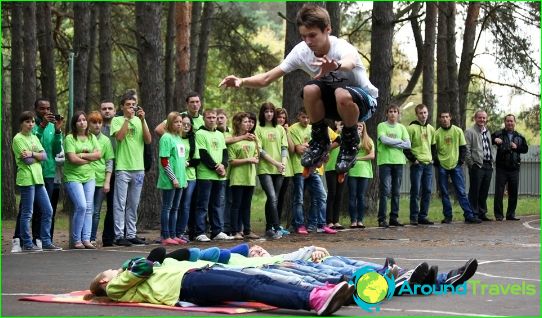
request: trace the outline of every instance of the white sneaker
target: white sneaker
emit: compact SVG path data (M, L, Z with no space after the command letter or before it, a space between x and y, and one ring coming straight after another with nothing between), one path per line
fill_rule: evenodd
M36 239L36 246L41 249L42 249L42 243L41 239Z
M213 239L214 240L231 240L235 238L231 236L229 236L223 232L220 232L220 233L216 235Z
M18 253L22 252L22 249L20 243L20 239L18 238L13 238L12 241L12 246L11 253Z
M198 236L195 239L195 241L202 242L207 242L212 241L204 234L202 234Z

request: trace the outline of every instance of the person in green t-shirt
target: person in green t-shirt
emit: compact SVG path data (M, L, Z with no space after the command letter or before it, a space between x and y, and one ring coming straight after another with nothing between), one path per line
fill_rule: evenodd
M360 122L358 125L358 133L360 136L360 142L358 154L355 165L350 169L348 177L349 199L349 211L351 222L350 228L364 228L363 219L366 209L365 200L365 196L369 181L373 177L373 173L371 161L374 160L375 156L374 142L369 136L366 130L366 126L364 122Z
M47 159L47 154L38 139L32 132L35 122L35 116L33 112L25 111L20 114L19 120L21 131L14 136L12 144L12 148L17 167L16 184L19 188L20 192L20 199L19 212L12 242L12 253L24 251L36 252L44 250L62 250L51 242L50 232L52 213L52 207L47 192L45 188L41 162ZM42 210L42 218L40 230L40 238L42 242L42 247L38 247L32 242L31 231L31 220L33 216L33 210L34 202L41 206Z
M417 120L411 122L407 129L411 142L411 149L403 149L405 155L410 162L410 179L411 183L410 196L410 225L416 225L420 224L429 225L435 224L427 219L431 196L433 172L433 153L435 150L435 130L433 126L427 122L429 112L425 104L420 104L415 107Z
M475 224L483 222L474 213L466 194L465 189L465 183L462 168L466 154L466 142L464 134L461 128L451 124L451 115L447 110L440 114L439 118L441 126L436 132L435 136L437 156L433 158L434 164L438 169L438 180L441 193L443 208L444 219L442 221L443 225L452 223L452 206L448 192L448 179L450 178L455 189L456 196L459 203L464 212L465 223Z
M228 163L228 153L223 133L216 129L217 112L213 109L209 109L204 111L203 115L205 124L196 133L196 144L198 151L196 155L200 160L196 170L197 181L198 183L197 200L194 235L196 241L207 241L211 240L205 234L206 226L205 222L208 214L211 227L211 235L213 239L222 240L233 239L223 232L223 216L224 210L226 170Z
M185 99L186 107L186 111L182 112L181 111L181 115L187 115L190 117L192 125L194 131L197 131L200 127L204 125L203 116L200 115L199 112L201 108L201 102L200 98L199 93L195 92L190 92ZM166 119L164 121L157 125L154 130L158 136L162 136L166 131Z
M289 127L288 120L288 114L285 108L277 108L276 111L277 124L283 127L285 131L287 142L288 149L286 162L287 162L284 174L283 182L278 194L278 202L277 206L278 216L279 222L282 218L283 204L284 204L287 191L289 187L290 181L294 175L291 162L290 154L294 152L295 148L290 135L288 132ZM283 235L287 235L291 233L281 226L281 231Z
M64 179L66 191L73 205L72 229L71 240L73 244L73 248L80 249L94 249L97 247L90 242L91 231L92 227L94 192L95 190L95 169L91 162L101 159L101 148L95 135L89 132L87 117L83 111L76 111L70 121L70 134L66 136L65 145Z
M265 211L266 223L265 233L268 238L279 239L283 236L280 227L280 221L277 208L278 202L278 193L282 185L285 171L288 161L288 144L285 130L281 125L277 125L277 119L275 113L275 107L271 102L266 102L261 105L259 113L259 124L256 128L255 133L259 141L261 159L257 168L258 177L261 185L266 195Z
M403 150L411 147L408 131L405 126L399 123L399 106L390 103L386 111L387 121L378 124L377 129L377 163L379 170L380 181L379 188L379 200L378 219L379 227L389 227L386 221L387 207L387 198L391 196L391 208L389 225L396 226L404 226L398 220L400 192L403 166L406 162Z
M247 239L257 239L260 237L251 231L250 217L251 211L251 203L256 181L256 165L259 161L258 150L258 146L256 141L243 140L228 145L229 175L229 185L231 192L232 203L230 213L230 220L231 232L236 234L232 238L237 239L249 238ZM249 132L250 126L250 121L248 113L244 112L239 112L233 118L233 136L241 136Z
M159 146L159 154L160 160L159 171L159 175L157 183L157 188L162 190L161 229L161 241L162 245L177 245L187 243L182 239L177 237L176 233L177 215L183 190L186 186L186 162L187 150L181 138L182 118L178 112L172 112L167 115L166 131L160 139Z
M93 203L93 211L91 235L90 238L91 244L96 245L97 230L100 222L100 215L103 202L111 189L111 178L113 170L114 160L114 154L112 145L109 137L104 135L102 132L103 118L99 111L92 111L88 116L89 129L96 138L101 147L101 159L91 162L92 167L94 168L96 181Z

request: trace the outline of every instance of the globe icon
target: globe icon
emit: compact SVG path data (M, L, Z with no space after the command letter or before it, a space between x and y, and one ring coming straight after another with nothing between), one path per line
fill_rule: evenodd
M385 278L375 272L369 272L360 277L357 282L356 291L359 298L366 303L371 304L375 304L381 302L386 296L388 292L388 284Z

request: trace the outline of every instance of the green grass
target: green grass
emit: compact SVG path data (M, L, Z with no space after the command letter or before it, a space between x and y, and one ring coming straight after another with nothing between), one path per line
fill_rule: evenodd
M252 202L252 206L251 223L253 231L259 234L263 234L265 227L265 220L264 209L266 198L264 192L259 187L255 190ZM531 196L520 196L518 200L518 205L516 211L516 216L527 215L540 214L540 198ZM436 222L440 222L443 218L441 201L439 197L434 194L431 201L429 212L429 219ZM399 221L403 223L409 223L409 199L408 195L402 195L400 201ZM68 216L66 213L59 213L55 219L55 229L63 230L67 230L69 225ZM457 202L452 201L453 205L453 220L463 220L463 214L462 210ZM364 223L367 226L377 226L376 211L365 216ZM340 224L347 226L351 223L347 210L341 211ZM3 231L15 228L15 220L3 220L2 225ZM488 216L493 217L493 196L489 196L487 201L488 205ZM103 224L105 209L105 203L102 210L101 225L99 229L103 229ZM508 204L508 199L504 198L504 207L505 211ZM60 200L58 210L62 210L61 202ZM286 225L286 221L282 219L282 226ZM388 201L388 212L390 208Z

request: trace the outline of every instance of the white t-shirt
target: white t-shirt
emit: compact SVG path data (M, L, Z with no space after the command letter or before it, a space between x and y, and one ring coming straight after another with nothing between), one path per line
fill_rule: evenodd
M330 51L326 54L329 59L340 60L346 55L352 55L356 57L356 65L352 71L343 71L335 72L338 77L349 79L353 86L360 87L375 99L378 97L378 90L369 80L356 48L345 40L333 36L329 36L330 42ZM282 71L289 73L295 70L300 69L313 77L319 73L321 67L310 65L316 58L314 53L305 42L300 42L295 46L279 66Z

